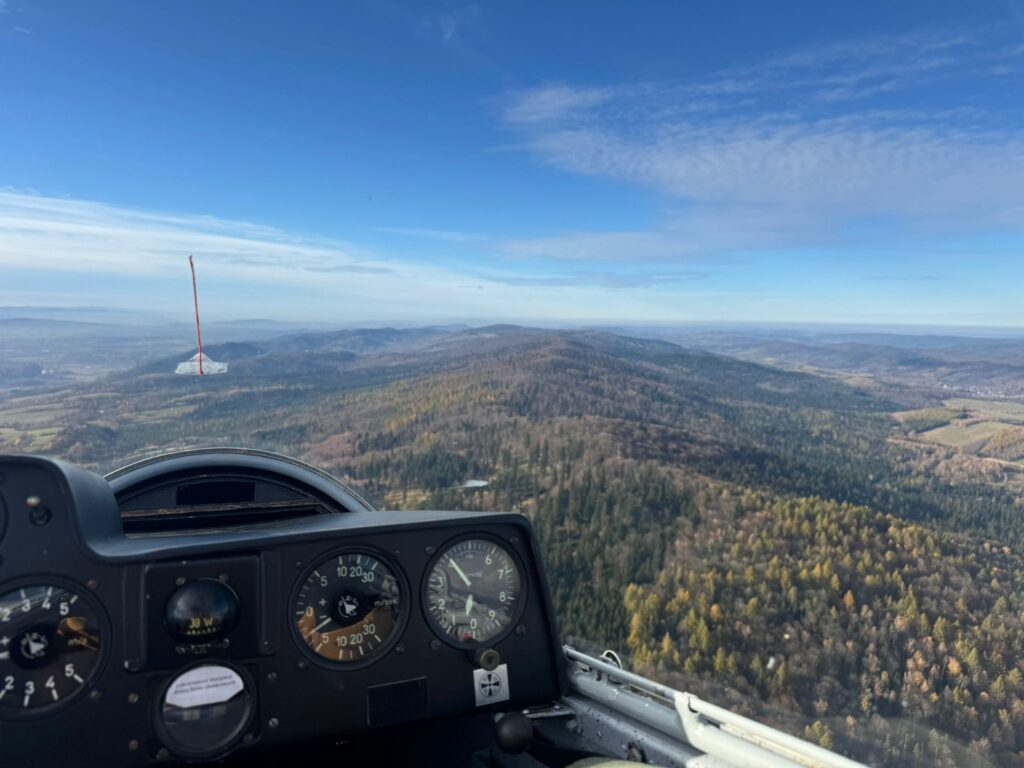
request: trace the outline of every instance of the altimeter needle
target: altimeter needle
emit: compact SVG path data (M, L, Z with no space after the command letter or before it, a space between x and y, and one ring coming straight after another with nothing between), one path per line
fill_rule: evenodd
M469 579L457 563L451 558L449 558L449 563L454 569L466 586L471 586L471 583Z

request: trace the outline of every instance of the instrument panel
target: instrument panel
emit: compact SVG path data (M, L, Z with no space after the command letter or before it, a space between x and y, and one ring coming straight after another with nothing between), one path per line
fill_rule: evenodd
M206 762L234 754L321 738L338 738L438 717L458 717L544 704L560 697L564 683L558 637L534 534L526 518L515 514L372 511L333 480L295 462L251 452L210 452L174 457L108 480L61 463L26 457L0 457L0 506L7 509L7 524L0 540L0 765L147 765L179 761ZM226 498L247 476L311 497L302 509L333 508L332 512L270 520L255 507L264 491L245 488L246 502ZM187 530L176 526L172 508L152 506L151 498L172 499L165 485L188 483ZM145 498L147 529L129 534L120 521L125 507ZM271 509L301 506L271 487ZM215 504L194 488L203 482L218 483ZM212 528L195 527L205 507L214 508ZM73 752L53 733L76 733ZM229 523L235 507L245 515L236 526ZM170 520L165 530L154 529L163 514Z

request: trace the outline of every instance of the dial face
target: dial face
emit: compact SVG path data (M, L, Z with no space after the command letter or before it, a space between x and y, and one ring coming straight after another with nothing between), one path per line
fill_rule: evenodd
M374 555L363 552L347 552L332 557L319 564L300 586L293 611L295 625L303 643L316 655L326 661L338 664L356 664L369 661L387 649L396 640L400 629L402 606L402 586L394 571Z
M7 714L52 708L68 702L83 689L97 668L101 657L100 613L96 604L81 591L51 584L18 587L0 596L0 713Z
M521 575L515 559L500 545L488 539L471 538L456 543L440 554L428 575L424 598L427 614L435 630L448 640L461 645L476 645L496 638L511 629L521 603L522 589Z

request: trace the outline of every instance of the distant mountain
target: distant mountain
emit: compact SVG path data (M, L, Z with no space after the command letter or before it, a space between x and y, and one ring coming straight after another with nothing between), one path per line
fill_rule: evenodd
M837 373L870 375L883 382L891 382L948 396L958 395L988 398L1024 398L1024 338L995 338L869 334L782 334L774 336L716 331L676 332L664 332L664 338L681 344L748 360L795 369L815 369Z

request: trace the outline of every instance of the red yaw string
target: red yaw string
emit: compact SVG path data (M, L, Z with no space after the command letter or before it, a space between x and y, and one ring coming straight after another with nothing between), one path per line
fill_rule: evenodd
M190 255L189 260L192 277L196 325L199 355L198 353L198 374L203 376L203 357L198 302L195 269L192 255Z

